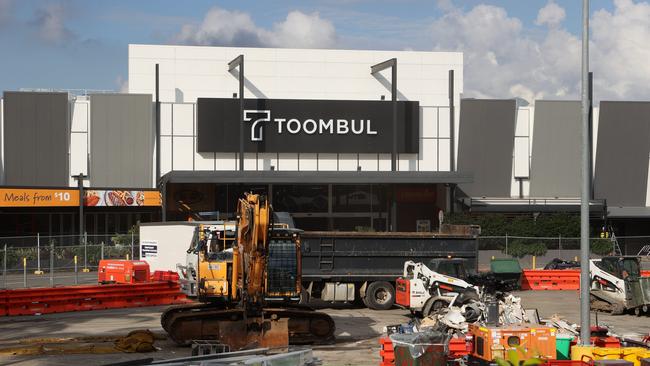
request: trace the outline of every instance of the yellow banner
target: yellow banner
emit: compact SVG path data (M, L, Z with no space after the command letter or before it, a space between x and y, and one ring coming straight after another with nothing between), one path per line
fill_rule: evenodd
M76 190L62 189L26 189L14 188L8 189L0 188L0 207L48 207L75 206L79 206L79 192Z

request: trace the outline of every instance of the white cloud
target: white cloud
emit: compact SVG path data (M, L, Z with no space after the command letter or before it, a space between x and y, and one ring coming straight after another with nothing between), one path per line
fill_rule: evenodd
M249 14L237 11L231 11L214 7L208 11L200 24L187 24L182 27L180 33L173 37L175 41L185 44L201 45L277 47L312 48L321 48L333 46L336 40L336 30L330 21L320 18L319 13L306 14L299 11L293 11L289 13L284 21L274 24L272 29L265 29L256 25Z
M322 48L335 46L336 38L336 32L334 26L330 21L320 18L319 13L305 14L299 11L292 11L287 16L284 22L276 23L271 32L265 32L266 40L269 45L280 47L307 48Z
M128 83L128 79L123 79L122 75L118 75L115 80L115 83L120 94L121 93L127 93L129 92Z
M65 7L60 3L50 3L35 10L35 19L33 23L36 27L39 37L43 40L49 43L58 43L75 38L74 33L67 28L65 23L65 19L67 15Z
M549 0L545 6L539 10L537 18L534 24L541 25L547 25L551 27L556 27L565 19L566 15L565 10L554 2L554 0Z
M552 1L539 11L538 23L548 25L547 32L541 35L523 27L519 19L509 16L504 8L487 5L479 5L467 11L457 8L451 9L433 23L432 30L435 50L456 50L464 52L465 67L464 88L466 96L500 98L521 97L531 101L541 98L554 99L578 99L580 95L581 38L569 32L560 25L564 17L564 10ZM594 74L594 93L596 99L650 99L650 48L646 45L650 36L650 4L646 1L614 0L614 11L599 10L591 18L590 67Z

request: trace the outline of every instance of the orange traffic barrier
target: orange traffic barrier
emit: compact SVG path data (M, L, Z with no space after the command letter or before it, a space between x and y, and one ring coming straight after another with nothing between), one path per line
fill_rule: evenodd
M180 290L179 283L167 281L165 282L155 282L131 284L120 284L92 286L79 286L6 290L0 291L0 316L25 315L35 315L64 312L107 309L177 304L188 302L186 297Z
M641 273L642 277L650 277L650 270L642 270Z
M580 285L580 270L523 270L521 286L522 290L578 290Z
M380 353L381 361L379 366L392 366L395 364L394 351L392 343L389 337L383 337L378 340L381 346Z

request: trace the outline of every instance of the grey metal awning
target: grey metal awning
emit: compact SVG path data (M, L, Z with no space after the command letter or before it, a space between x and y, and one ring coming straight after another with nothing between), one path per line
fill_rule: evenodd
M464 183L471 183L473 179L472 173L448 172L376 171L173 171L164 175L161 180L166 183L231 183L264 184L370 184L420 184L449 183L453 184Z
M650 207L611 207L611 206L607 208L608 210L608 218L650 218Z
M462 198L461 200L464 204L469 207L471 211L478 212L575 212L579 212L580 208L580 198L555 198L541 197L519 198L503 198L481 197ZM602 212L606 204L605 200L592 200L589 205L591 212Z

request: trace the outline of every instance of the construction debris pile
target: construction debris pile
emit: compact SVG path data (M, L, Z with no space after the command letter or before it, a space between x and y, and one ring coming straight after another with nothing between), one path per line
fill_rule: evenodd
M449 261L445 264L432 261L427 265L411 262L405 263L404 276L397 280L397 303L410 309L415 316L409 323L386 328L387 337L382 340L382 366L416 363L421 364L420 357L431 358L432 353L442 357L435 365L444 365L450 362L459 364L486 365L499 361L516 365L522 360L533 359L539 364L555 365L556 360L590 360L611 359L632 361L629 366L641 366L642 358L650 358L650 344L637 342L610 334L607 328L595 327L591 329L591 346L578 346L579 327L555 315L548 319L540 319L537 309L525 309L520 298L509 292L511 283L504 287L503 282L489 276L475 277L465 275L462 270L457 270L454 277L448 273L443 274L439 270L449 268L449 262L461 269L459 261Z

